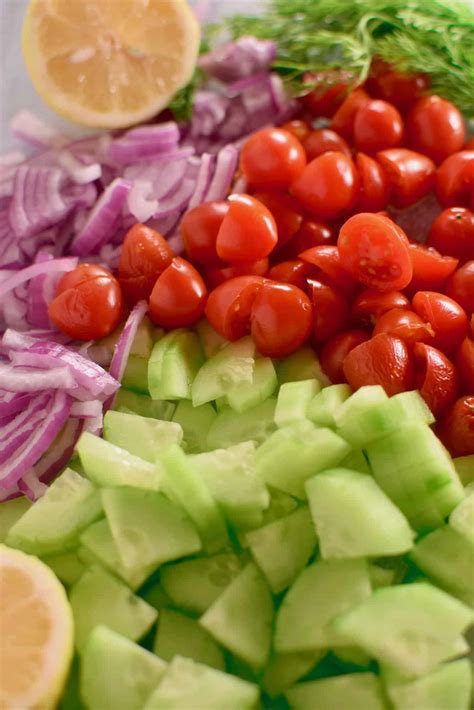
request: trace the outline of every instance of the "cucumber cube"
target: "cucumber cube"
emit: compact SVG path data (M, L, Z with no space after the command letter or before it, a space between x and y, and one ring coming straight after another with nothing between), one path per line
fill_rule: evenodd
M263 577L254 564L249 563L227 587L199 620L201 624L218 642L253 668L260 669L264 667L268 659L271 641L273 614L273 603L270 591Z
M335 419L335 414L343 403L351 396L352 391L349 385L345 384L336 384L326 387L316 394L308 405L307 416L311 421L319 426L334 428L336 426Z
M4 542L10 529L25 512L32 506L32 502L24 496L1 502L0 529L0 543Z
M317 379L323 387L331 384L321 367L319 360L314 350L309 346L304 346L297 351L280 361L277 365L277 374L280 385L289 382L311 379Z
M343 468L356 471L362 473L371 475L372 473L366 457L361 449L353 449L340 463L340 467Z
M296 510L299 505L299 501L295 498L281 491L269 488L270 496L270 504L264 511L262 525L267 525L283 517Z
M148 382L148 358L140 357L133 355L129 355L126 367L122 379L122 385L126 388L139 394L149 395Z
M229 406L234 410L241 413L253 408L260 404L270 397L274 392L278 385L276 373L272 360L269 358L260 358L255 361L252 380L250 383L241 383L227 392L226 400Z
M92 631L85 646L81 666L81 694L89 710L140 710L160 681L166 670L167 664L159 658L127 638L104 626L97 626Z
M155 344L150 358L148 362L148 385L151 397L156 400L178 400L191 398L191 385L204 360L198 336L192 332L181 328L170 332Z
M185 448L188 453L198 453L207 450L207 440L208 432L216 416L216 412L213 406L208 403L194 408L190 400L181 400L177 405L176 409L173 416L173 421L182 426Z
M195 328L199 336L204 353L207 359L211 358L229 342L215 331L206 318L202 320L198 322Z
M410 682L393 684L387 683L387 692L394 710L459 710L467 710L470 706L471 696L472 674L468 659L442 665L430 673Z
M171 420L175 409L175 404L170 402L153 400L148 396L143 395L127 390L122 386L116 394L114 402L114 409L120 411L136 414L145 417L153 418L167 421Z
M70 469L66 469L49 487L43 496L34 503L14 524L7 535L6 544L38 556L65 552L76 548L81 531L102 515L102 507L100 493L92 483Z
M320 382L315 379L309 379L293 382L288 382L281 385L278 395L275 413L275 423L279 428L297 423L305 420L309 404L321 388Z
M339 614L369 597L371 593L371 587L368 566L365 560L339 560L325 561L319 560L303 570L287 593L277 614L274 643L275 649L280 653L307 651L328 648L347 644L343 638L329 626L329 622Z
M105 440L153 464L156 457L162 449L173 444L180 444L183 437L183 431L177 423L138 416L110 410L106 414L104 418L104 430L103 435Z
M229 408L220 411L212 422L207 435L207 449L211 450L230 447L241 442L252 440L258 443L263 443L276 428L274 420L274 414L276 406L276 399L270 398L261 404L243 413L238 413Z
M390 586L395 584L396 573L396 569L385 568L376 564L369 564L369 571L372 587L375 589L381 587Z
M298 684L289 689L285 694L293 710L346 710L386 710L387 706L385 702L381 684L379 678L372 673L355 673ZM417 710L423 710L420 706Z
M325 651L313 651L283 654L276 654L270 661L265 671L263 678L263 686L270 697L276 697L282 693L313 669L325 654Z
M82 575L85 570L85 566L80 560L76 551L73 551L60 554L46 556L42 558L43 562L48 565L64 585L71 586Z
M157 617L157 612L143 600L133 594L129 588L104 569L97 567L90 567L71 588L69 597L74 619L76 648L82 653L90 634L97 625L104 625L132 640L138 640L150 629Z
M323 472L308 480L305 487L313 520L318 537L322 559L342 559L399 555L405 553L413 547L414 534L404 516L369 475L340 468Z
M474 546L474 490L471 490L463 501L461 501L451 514L449 519L449 523L452 528Z
M453 459L454 466L463 485L466 486L474 482L474 454L469 455Z
M240 340L227 345L215 355L204 363L197 374L192 386L192 397L193 405L197 406L215 400L241 385L252 383L255 360L255 347L250 337L246 337Z
M197 621L171 609L162 609L159 615L158 627L153 650L163 660L170 661L176 656L182 656L204 664L220 670L225 670L225 662L223 654L214 640L202 627Z

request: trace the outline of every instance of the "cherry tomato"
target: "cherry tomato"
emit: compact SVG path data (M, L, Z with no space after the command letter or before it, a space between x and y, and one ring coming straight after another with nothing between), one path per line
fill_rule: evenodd
M118 277L126 300L132 305L140 300L148 298L158 277L171 262L173 257L173 252L168 243L160 233L142 224L135 224L126 234L122 247L118 269L119 275Z
M469 338L466 338L461 345L456 355L455 362L463 385L466 393L470 394L474 394L474 341Z
M380 215L369 213L359 213L347 220L340 230L338 244L342 266L356 279L368 287L383 291L391 291L401 289L407 286L411 279L413 274L412 264L408 247L408 240L403 230L390 220Z
M306 75L306 81L314 86L313 90L304 97L305 106L314 117L331 117L344 98L353 79L352 73L341 69L336 69Z
M352 305L351 315L351 319L353 323L364 327L369 326L374 326L378 319L385 313L394 309L411 309L411 304L405 295L397 291L393 291L382 293L376 290L366 289L358 295Z
M212 268L206 269L204 273L205 281L209 288L213 289L225 281L238 276L251 275L263 276L268 272L269 266L268 258L265 258L252 262L220 268Z
M452 256L457 258L462 262L466 261L470 259L474 259L474 212L462 207L455 207L446 209L437 216L433 221L427 239L427 243L443 254Z
M460 398L453 404L437 427L437 433L453 457L469 455L474 454L474 396L465 396Z
M443 256L433 248L425 246L421 244L415 243L409 245L410 255L412 260L413 270L413 276L411 282L406 288L406 292L411 295L423 290L438 291L443 290L448 279L454 272L458 264L458 260L452 257L447 256Z
M234 341L246 335L250 329L250 315L252 306L258 292L264 283L264 278L257 276L240 276L224 282L209 294L205 310L205 315L214 329L223 337L230 341Z
M320 362L324 371L333 384L345 383L346 381L343 369L343 362L348 353L357 346L369 339L370 335L366 331L360 330L348 330L336 335L324 345L320 353Z
M474 313L474 259L465 264L455 272L448 282L446 289L446 294L460 305L468 315Z
M462 149L465 139L465 130L463 117L457 108L450 102L436 95L421 97L413 106L408 115L406 123L406 134L408 146L421 153L425 154L437 163L441 162L448 156Z
M403 121L398 110L393 105L381 100L372 100L360 108L355 115L353 128L354 140L357 150L369 153L373 153L400 145L403 135Z
M336 151L341 152L351 158L352 154L347 142L336 132L326 128L312 130L303 143L305 149L308 161L310 161L322 154L329 151Z
M204 203L188 211L184 216L181 222L181 232L186 252L190 259L204 265L211 266L223 266L217 254L216 247L217 236L223 221L229 210L229 202L221 202L210 202Z
M315 246L326 245L334 245L337 240L334 230L327 224L308 219L304 219L299 231L282 249L278 249L276 254L279 258L290 259L296 258L300 253Z
M87 341L100 339L108 335L116 328L123 316L123 302L122 293L119 282L107 269L97 265L83 263L63 276L57 285L55 298L48 304L48 314L52 322L62 331L74 339Z
M342 265L339 252L337 246L332 246L331 245L314 247L303 252L299 256L300 259L319 268L328 279L328 284L341 291L347 296L351 296L356 288L357 284L352 277Z
M370 102L370 96L364 90L359 88L351 92L345 99L334 115L330 124L330 128L338 133L347 140L352 140L353 134L355 117L358 111L364 106Z
M467 141L463 147L463 150L474 150L474 137L473 137Z
M423 74L413 74L403 73L390 68L372 79L371 90L374 95L392 103L401 111L405 111L410 108L413 104L430 86L430 82L429 77Z
M434 185L436 167L434 162L426 156L404 148L394 148L377 152L377 159L386 171L391 187L391 203L398 209L407 207L415 203L431 191Z
M456 370L452 362L440 350L420 342L414 345L415 382L416 387L436 418L455 401L459 389L459 383Z
M346 327L348 319L349 311L348 305L346 299L332 287L318 280L312 279L309 282L314 310L313 315L313 339L315 343L324 343Z
M310 125L306 121L295 119L287 122L281 125L280 128L292 134L296 138L303 144L305 140L312 130Z
M469 207L474 210L474 150L464 150L451 155L445 159L438 169L436 176L436 193L438 200L443 207L460 206L464 206Z
M273 191L257 192L252 196L257 200L267 207L274 219L277 227L278 239L278 243L277 248L279 248L291 239L299 230L303 222L303 218L299 204L295 199L285 193Z
M474 313L471 318L470 325L471 333L471 337L474 338Z
M433 337L434 332L430 325L426 323L416 314L413 311L405 309L393 309L380 316L374 328L373 335L377 335L380 333L387 333L396 337L400 338L406 342L412 343L429 340Z
M298 139L293 134L281 129L272 127L263 129L253 134L245 143L241 151L240 166L243 174L250 184L255 187L270 188L281 188L286 189L302 172L306 164L306 156L303 147Z
M273 280L293 284L302 290L306 290L307 284L307 278L315 271L311 265L300 260L291 260L282 262L272 267L268 273L268 277Z
M389 202L390 196L390 182L384 169L372 158L360 152L355 155L355 161L360 179L360 194L357 206L359 211L366 212L377 212L386 208Z
M366 385L381 385L390 396L412 389L414 380L413 361L413 356L405 342L400 339L387 334L381 333L362 343L348 353L343 364L343 370L347 380L354 390Z
M468 333L468 320L466 314L459 304L444 294L430 291L418 291L412 301L412 308L424 321L430 324L434 332L434 336L428 343L446 353L456 351Z
M195 323L203 315L206 301L207 291L204 281L195 268L187 261L180 257L175 257L172 261L171 265L166 268L157 280L150 297L150 303L149 314L152 321L157 325L166 328L173 328L189 326Z
M229 209L222 223L217 236L216 249L218 256L224 261L234 264L248 263L266 257L276 245L278 240L276 223L270 212L262 203L247 194L234 194L229 197Z
M334 151L325 153L316 158L308 164L302 173L291 185L291 192L302 205L318 218L329 219L337 217L351 209L355 204L358 196L359 188L359 178L353 161L342 153Z

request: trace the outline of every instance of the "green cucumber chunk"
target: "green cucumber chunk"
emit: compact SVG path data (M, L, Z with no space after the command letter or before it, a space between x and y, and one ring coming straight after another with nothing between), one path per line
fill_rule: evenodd
M221 670L225 670L225 662L223 653L214 640L196 620L171 609L162 609L159 615L157 632L155 638L153 650L163 660L170 661L176 656L181 656L192 659L197 662Z
M151 628L157 617L157 611L134 594L128 587L104 569L97 567L90 567L71 588L69 597L74 619L76 648L81 652L84 650L88 637L95 627L99 625L104 625L134 641L138 640Z
M255 346L251 338L247 336L222 348L219 352L204 363L197 374L192 385L192 400L194 406L201 405L228 394L233 389L242 385L252 383L255 360Z
M242 413L236 412L230 408L226 408L219 412L211 424L207 436L207 449L211 450L230 447L239 443L251 440L262 444L276 428L274 417L276 398L270 398L261 404Z
M163 330L154 328L148 316L144 316L138 327L130 350L130 354L144 358L149 358L151 353L154 341L163 336ZM109 335L97 341L96 344L99 347L104 347L113 352L124 329L124 324L122 324Z
M144 417L153 418L167 421L171 421L175 408L175 404L170 402L162 401L156 401L147 396L136 393L121 387L117 393L114 400L114 410L137 414Z
M85 566L80 560L76 551L61 553L42 557L42 561L48 565L62 583L67 586L71 586L82 575L85 570Z
M413 546L414 534L404 516L370 476L346 469L338 468L320 473L308 480L305 485L312 517L318 538L322 559L346 559L362 557L396 556L409 551Z
M105 414L103 436L105 440L153 464L156 457L162 449L173 444L180 444L183 437L183 432L180 426L175 422L163 421L110 410Z
M7 536L9 531L17 521L32 506L32 502L27 497L20 497L1 502L0 527L0 543L4 542Z
M261 573L254 564L249 563L233 580L199 620L202 626L223 646L253 668L260 669L264 667L268 659L272 635L273 601L269 588Z
M192 332L181 328L170 332L155 344L150 358L148 362L148 385L151 397L156 400L178 400L191 398L191 386L204 359L198 336Z
M361 449L354 449L340 462L339 467L347 469L357 471L357 472L371 475L371 470L368 462L366 457Z
M335 384L324 388L313 397L308 406L306 414L307 418L319 426L334 428L336 425L335 418L335 414L343 403L351 396L352 391L349 385L345 384Z
M465 456L459 457L453 459L453 463L460 479L463 485L466 486L474 482L474 454Z
M49 487L43 496L36 501L17 521L11 528L6 539L6 544L39 556L65 552L73 549L77 546L81 531L102 515L102 507L100 493L92 483L70 469L66 469Z
M385 568L377 564L369 564L369 573L371 581L372 587L375 589L381 587L390 586L396 583L395 581L396 577L396 569Z
M467 540L470 544L474 546L474 490L471 490L466 496L452 512L449 519L449 524L453 529Z
M312 379L316 379L324 386L331 384L321 367L319 360L314 350L309 346L304 346L278 363L276 368L278 379L280 385L289 382Z
M281 385L278 395L275 413L275 422L278 428L295 424L306 419L308 407L315 396L321 389L321 383L316 379L310 379L293 382L288 382Z
M263 512L263 517L262 526L273 522L283 517L296 510L299 505L299 501L293 497L279 490L269 488L270 496L270 504Z
M260 358L255 361L251 383L242 383L236 386L227 392L226 399L229 406L235 411L241 413L253 408L265 401L273 394L278 385L276 373L272 360L269 358Z
M262 682L263 686L270 697L276 697L282 693L313 669L325 654L325 650L294 653L280 654L275 654L266 667Z
M379 678L372 673L355 673L298 684L289 689L285 694L293 710L352 710L388 710L385 702L381 684ZM423 710L420 706L417 710Z
M127 363L122 379L122 385L126 388L139 394L149 395L148 382L148 358L135 356L137 355L130 354Z
M81 660L81 675L80 682L81 694L89 710L140 710L156 687L167 669L167 664L152 653L125 637L105 626L96 626L89 635Z
M217 415L213 406L208 403L194 408L190 400L181 400L177 405L176 409L173 416L173 421L180 425L183 431L184 443L187 453L199 453L207 450L207 442L208 432L213 422Z
M195 329L198 334L206 358L210 359L229 342L214 330L208 321L204 318L196 324Z
M408 682L395 684L387 683L387 692L394 710L467 710L470 706L472 678L471 665L468 659L442 665L430 673L417 679Z

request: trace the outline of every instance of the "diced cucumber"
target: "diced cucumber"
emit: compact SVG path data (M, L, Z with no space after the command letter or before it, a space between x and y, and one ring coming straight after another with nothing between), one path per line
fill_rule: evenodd
M474 490L471 490L466 497L452 512L449 519L449 523L452 528L474 546Z
M442 525L444 520L464 497L464 492L449 454L431 429L424 422L403 426L382 439L369 443L366 450L375 479L385 492L407 517L413 528L419 531L428 530Z
M343 430L347 427L350 433L355 434L350 427L352 423L355 427L359 427L359 422L362 421L360 426L364 427L364 416L373 408L389 400L388 396L380 385L368 385L360 388L350 396L343 401L340 406L334 413L334 420L337 427Z
M466 486L474 482L474 454L453 459L454 466L463 485Z
M309 651L305 652L282 654L277 654L273 656L265 670L263 678L263 686L270 697L275 697L279 695L295 683L302 677L311 671L323 656L326 651Z
M197 406L218 399L240 385L252 383L255 360L255 345L250 337L245 337L224 347L215 355L204 363L197 374L192 386L192 397L193 405Z
M84 650L88 637L95 627L99 625L104 625L132 640L138 640L150 629L157 617L157 612L143 600L133 594L129 588L104 569L97 567L90 567L71 588L69 597L74 619L76 648L81 652Z
M324 386L331 384L321 367L319 360L314 350L309 346L305 346L282 360L277 365L277 374L280 385L289 382L311 379L316 379Z
M162 587L175 606L202 615L220 595L224 590L241 571L242 564L239 558L234 553L226 553L203 558L188 560L175 564L163 566L159 573Z
M366 457L361 449L353 449L340 463L340 467L343 468L356 471L362 473L371 475L371 470Z
M207 320L208 319L203 319L198 322L195 328L199 336L204 353L207 359L211 358L229 342L216 332Z
M163 660L170 661L176 656L182 656L223 671L225 670L225 662L223 654L214 640L197 621L171 609L163 609L159 615L157 632L155 638L153 650Z
M154 464L156 457L162 449L173 444L180 444L183 437L183 430L177 423L138 416L110 410L105 414L103 438L111 443L124 449L130 453Z
M238 413L229 408L219 412L210 427L207 436L207 446L208 450L224 448L246 441L252 440L261 444L276 428L274 421L274 415L276 404L276 399L270 398L261 404L243 413Z
M0 543L4 542L10 529L25 512L31 507L32 503L27 497L18 497L1 503L0 506Z
M172 606L172 602L158 581L152 579L152 580L143 587L140 591L140 596L149 604L159 612L163 609Z
M175 444L162 452L158 459L163 477L163 489L167 496L184 509L194 523L199 533L205 549L211 553L226 547L230 544L225 520L213 496L199 472L195 467L192 459L187 457L180 447Z
M155 344L150 358L148 362L148 386L152 399L161 400L191 399L191 386L196 375L203 362L203 355L198 337L195 333L182 329L178 329L170 332Z
M244 412L257 406L270 397L274 392L278 385L276 373L272 360L269 358L260 358L255 361L251 383L241 383L227 392L226 400L229 406L234 410L238 412Z
M204 710L255 710L259 697L259 691L258 686L226 673L178 656L171 662L162 680L142 710L198 710L197 701Z
M369 564L369 573L371 581L372 587L375 589L381 587L389 586L395 584L396 570L382 567L376 564Z
M124 387L139 394L149 395L148 382L148 358L140 357L134 355L130 355L122 378L122 383Z
M342 663L345 670L350 666L352 670L356 667L368 669L371 664L371 659L365 652L354 646L340 646L332 650L332 653L338 663ZM372 574L371 579L372 581Z
M43 562L48 565L64 585L69 586L73 584L81 576L85 569L84 565L79 558L76 551L72 551L59 554L46 556L42 558Z
M77 546L81 531L102 515L102 507L100 493L92 483L70 469L66 469L49 487L43 496L36 501L17 521L10 530L5 541L8 545L39 556L65 552L73 549Z
M213 403L213 404L217 413L221 412L229 407L227 396L223 396L216 399Z
M419 568L439 586L468 604L474 607L474 545L467 540L450 526L447 525L430 533L417 542L411 553L411 558Z
M169 421L172 417L175 410L175 404L173 403L160 400L155 401L148 396L138 394L121 387L115 396L114 405L114 409L120 411L124 411L146 417Z
M345 384L335 384L324 388L314 396L308 406L306 416L309 419L319 426L334 428L336 426L335 419L335 413L339 408L351 395L352 391L349 385Z
M81 694L90 710L140 710L160 681L168 667L164 661L127 638L104 626L97 626L91 632L84 649L81 665Z
M262 575L254 564L249 563L227 587L199 620L203 627L222 645L256 670L264 667L268 659L272 634L273 602L270 591Z
M414 534L404 516L380 488L371 476L341 468L322 472L307 481L305 487L314 524L318 537L322 559L341 559L398 555L405 553L413 547Z
M453 643L473 622L473 613L469 608L453 597L427 583L422 582L377 589L370 598L353 607L338 617L332 624L333 629L350 643L355 643L380 662L389 664L401 673L409 675L414 674L420 675L432 671L440 661L444 660Z
M386 710L387 706L385 702L381 684L379 678L372 673L355 673L298 684L289 689L285 694L293 710L357 710ZM417 710L423 710L420 706Z
M306 565L316 546L316 536L308 506L303 506L294 512L267 525L246 534L247 542L257 564L265 576L273 593L277 594L285 589L291 584Z
M394 684L387 683L387 692L394 710L441 710L467 710L470 706L472 677L470 664L468 659L442 665L427 675L410 682Z
M130 354L144 358L149 358L155 340L159 339L163 335L163 331L155 328L146 315L141 321L138 327L130 350ZM123 326L120 326L109 335L96 342L97 346L107 348L113 351L123 331Z
M306 419L307 410L311 401L321 389L321 383L316 379L309 379L292 382L288 382L281 385L278 395L275 413L275 420L276 424L279 428L297 423Z
M257 449L256 457L258 474L268 485L301 499L307 498L304 488L306 480L320 471L338 464L350 451L350 445L331 430L326 428L318 428L310 422L306 421L279 429L268 437L266 441Z
M299 501L293 497L281 491L269 488L270 494L270 504L263 512L263 517L262 526L267 525L287 515L296 510L299 504Z
M185 445L187 453L198 453L207 450L207 442L208 432L216 416L216 412L212 405L208 403L194 408L190 400L181 400L177 405L176 409L173 416L173 421L177 423L182 427Z
M274 644L276 650L283 653L313 650L349 644L329 626L329 622L337 615L369 597L371 593L371 587L368 566L365 560L339 560L325 561L319 560L303 570L287 593L277 614L275 631Z
M102 490L103 506L120 559L126 570L136 572L141 569L155 569L164 563L197 552L201 549L201 542L195 528L183 510L159 493L133 488L109 488Z

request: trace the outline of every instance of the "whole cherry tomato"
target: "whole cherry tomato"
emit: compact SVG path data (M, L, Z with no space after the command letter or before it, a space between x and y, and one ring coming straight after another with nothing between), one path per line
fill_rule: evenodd
M244 145L241 151L240 166L244 176L252 186L264 188L279 188L286 189L302 172L306 164L306 156L302 144L293 134L278 128L264 128L251 135Z
M437 163L441 162L448 156L462 149L465 139L465 130L463 117L457 108L450 102L436 95L421 97L413 106L408 115L406 123L406 134L408 145L415 150L428 156Z
M368 287L383 291L390 291L402 289L408 285L413 275L413 269L408 246L408 240L402 229L388 218L372 213L358 213L345 222L340 231L338 239L338 245L342 266L356 279Z
M252 306L258 292L262 287L264 280L261 276L239 276L224 282L209 294L205 310L205 314L211 325L221 336L230 341L234 341L246 335L250 329L250 315Z
M116 328L123 316L123 302L122 293L119 282L108 270L98 265L82 263L72 271L64 275L59 281L56 288L56 297L48 304L48 315L52 322L62 331L74 339L87 341L100 339L108 335Z
M210 289L213 289L225 281L239 276L250 275L264 276L267 272L269 268L269 263L268 258L265 258L252 262L232 266L228 266L221 268L209 268L204 271L204 275L205 281Z
M268 273L268 277L273 280L292 284L304 291L307 289L307 279L315 270L311 265L301 260L288 260L280 263L272 267Z
M463 150L447 157L437 171L435 188L437 197L439 202L443 207L460 206L470 207L474 211L474 150Z
M398 110L393 105L382 100L372 100L360 108L355 115L353 128L354 140L357 150L372 154L385 149L396 147L401 143L403 136L403 120Z
M412 308L425 322L430 324L434 332L434 336L428 343L446 353L456 351L468 333L468 320L465 312L457 302L443 294L430 291L418 291L412 301Z
M166 328L173 328L189 326L195 323L203 315L206 301L207 291L204 281L195 268L187 261L179 257L175 257L170 265L163 272L157 280L150 296L150 303L149 314L151 319L156 325Z
M456 355L455 361L465 392L469 394L474 394L474 341L469 338L466 338L461 345Z
M313 339L315 343L323 343L327 341L346 327L348 319L349 311L347 302L343 295L330 286L318 280L312 279L308 281L311 292L311 298L313 305Z
M325 344L320 353L320 363L325 373L334 384L345 383L346 381L343 369L343 362L348 353L357 346L369 339L370 335L366 331L360 330L348 330L336 335Z
M133 305L140 300L148 298L158 277L171 262L173 257L173 252L168 243L160 233L142 224L136 224L127 232L122 246L118 270L119 274L119 279L124 295L129 303Z
M437 433L453 457L470 455L474 454L474 396L465 396L460 398L453 404L437 427Z
M458 302L468 315L474 313L474 260L467 262L453 274L446 287L446 293L449 297Z
M381 385L389 396L394 395L412 389L414 381L413 356L405 342L400 339L387 334L381 333L364 342L349 352L344 360L343 369L347 381L354 390L366 385Z
M458 258L462 262L472 259L474 259L474 212L468 209L461 207L454 207L443 210L433 221L428 236L427 241L428 245L433 247L443 254Z
M321 128L310 132L303 144L305 149L308 161L310 161L322 154L329 151L339 151L351 158L351 151L346 141L337 133L331 129Z
M306 84L314 86L311 92L304 97L304 104L311 114L315 117L331 117L346 95L347 91L353 80L353 73L340 69L332 69L324 71L305 75Z
M369 326L374 326L378 319L385 313L394 309L411 309L411 304L405 295L397 291L393 291L382 293L378 291L370 289L366 289L358 295L352 305L351 315L351 319L354 324L364 327Z
M452 362L440 351L422 342L414 344L415 385L435 417L437 417L453 403L458 393L459 383L456 370Z
M238 264L251 262L264 258L274 249L278 240L276 223L271 213L262 203L247 194L234 194L229 197L229 209L223 220L217 236L216 249L219 258L231 264Z
M358 196L359 188L359 178L353 161L342 153L336 151L324 153L309 163L298 178L291 184L291 192L302 205L318 218L329 219L337 217L351 209L355 204Z
M336 234L332 227L322 222L306 219L304 219L300 229L297 233L283 248L278 250L275 254L278 258L287 259L294 259L302 252L315 246L330 245L334 245L337 240Z
M377 152L377 159L385 170L388 176L391 188L391 203L397 208L405 208L415 203L431 191L434 185L436 167L434 162L426 156L404 148L393 148Z
M377 212L385 209L389 203L390 197L390 182L386 173L382 166L369 156L359 152L355 157L355 161L360 179L360 194L357 206L358 210L362 212Z
M404 111L410 108L413 104L430 86L430 81L428 76L423 74L411 74L400 72L389 67L388 70L382 72L372 79L371 86L371 91L374 95L394 104L399 110Z
M316 266L327 278L322 279L337 290L341 290L348 297L354 294L357 284L353 278L342 265L339 252L337 246L329 246L319 246L306 250L299 255L300 259L309 264ZM321 279L321 275L316 275L315 278Z
M408 343L413 343L430 340L434 336L434 332L430 325L426 323L416 314L413 311L405 309L393 309L380 316L374 328L373 335L377 335L380 333L386 333L402 339Z
M295 199L285 193L274 191L256 192L253 197L267 207L274 219L277 227L278 239L277 249L288 242L293 236L297 234L303 222L303 218L299 204Z
M410 255L412 260L413 270L412 280L405 290L409 295L413 295L418 291L430 290L431 291L440 291L444 289L448 279L454 272L458 264L458 260L452 257L447 256L443 256L437 251L431 247L427 247L421 244L415 243L409 245Z
M474 137L473 137L466 141L466 142L464 146L463 145L463 150L474 150Z
M354 123L357 112L364 106L370 102L370 97L364 90L359 88L348 94L334 115L330 124L330 128L338 133L347 140L353 140Z
M292 134L303 144L305 140L312 130L310 125L306 121L295 119L287 122L281 125L280 128Z
M190 259L206 266L222 266L222 262L216 252L216 242L218 233L224 218L229 210L229 203L224 201L220 202L213 201L202 204L188 211L184 216L181 222L180 228L186 252Z

